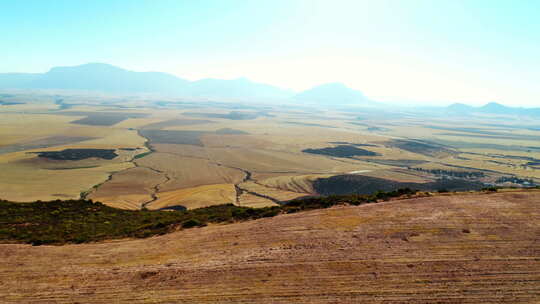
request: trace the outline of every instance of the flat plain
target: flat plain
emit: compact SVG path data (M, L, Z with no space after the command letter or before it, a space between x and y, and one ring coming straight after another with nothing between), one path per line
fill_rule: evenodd
M197 106L179 101L154 102L145 98L134 97L128 101L99 96L65 95L61 104L56 103L58 95L37 94L13 94L0 113L0 191L4 200L25 201L85 197L116 207L129 209L150 208L192 208L227 202L248 206L274 205L299 197L318 195L317 181L337 176L366 176L401 183L432 183L440 179L457 180L456 185L446 182L450 189L430 189L434 191L451 190L469 181L473 190L480 182L486 186L530 186L540 183L540 130L533 128L535 121L516 121L514 117L499 116L459 117L391 112L371 109L320 110L298 105L285 109L281 106L199 102ZM98 153L102 150L114 151L116 157L108 160ZM46 156L63 154L79 151L75 156L51 158Z

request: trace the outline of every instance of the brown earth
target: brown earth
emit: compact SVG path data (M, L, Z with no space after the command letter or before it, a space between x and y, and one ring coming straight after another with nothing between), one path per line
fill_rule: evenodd
M109 303L113 302L150 303L164 302L169 303L540 303L540 191L516 191L495 194L466 194L419 198L353 207L346 206L287 215L247 222L190 229L148 239L126 240L95 244L56 246L0 245L0 303Z

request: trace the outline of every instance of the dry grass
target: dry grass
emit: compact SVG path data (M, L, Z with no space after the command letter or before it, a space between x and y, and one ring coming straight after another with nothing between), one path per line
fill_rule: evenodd
M308 195L308 193L301 193L284 190L277 188L267 187L261 184L250 181L251 182L245 182L238 185L241 189L269 197L279 201L288 201L300 197Z
M211 184L232 184L240 182L244 178L245 174L239 170L217 165L205 159L188 157L184 157L174 154L156 152L135 161L139 166L151 168L164 173L168 177L168 181L160 185L159 191L168 191Z
M144 203L152 200L152 195L155 191L155 187L160 184L164 183L166 179L164 175L147 168L135 167L114 174L111 179L89 194L86 198L98 201L113 207L127 209L140 209Z
M244 192L238 197L238 201L236 203L237 206L247 207L254 208L259 208L277 206L278 204L268 199L258 196L250 194L246 192Z
M227 204L236 202L236 191L233 184L219 184L215 185L207 185L183 189L170 191L159 192L157 195L157 200L147 205L146 208L153 210L181 205L188 209L192 209L216 205Z
M50 200L57 199L78 198L81 192L87 191L95 185L104 182L112 172L120 171L131 167L132 163L120 162L110 162L103 161L99 167L94 167L77 169L59 170L52 170L35 166L25 162L35 159L36 155L29 155L21 153L8 154L10 157L3 157L0 163L0 191L3 199L15 201Z
M539 192L510 192L487 195L458 195L422 198L353 207L339 207L287 215L230 225L218 225L182 231L148 239L119 241L95 244L56 246L0 245L0 281L3 287L0 299L3 303L57 302L108 303L112 297L118 302L166 303L537 303L540 296L540 248L536 240L540 233Z
M298 176L283 176L271 177L258 182L268 187L289 191L300 193L309 194L314 194L315 192L312 184L316 179L321 178L326 178L332 175L302 175Z

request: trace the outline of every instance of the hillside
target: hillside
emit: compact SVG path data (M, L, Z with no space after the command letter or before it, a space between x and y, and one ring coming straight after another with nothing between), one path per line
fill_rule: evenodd
M291 214L228 225L217 225L180 231L152 238L77 245L56 246L0 245L0 286L2 303L38 302L103 303L114 297L115 301L194 303L453 303L535 303L540 297L540 246L537 239L540 234L540 190L514 191L501 193L446 195L355 206L344 206Z

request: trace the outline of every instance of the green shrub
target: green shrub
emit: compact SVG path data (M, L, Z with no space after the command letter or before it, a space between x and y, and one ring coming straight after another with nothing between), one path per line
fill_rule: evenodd
M202 223L196 219L190 219L182 223L182 228L187 228L198 227L202 226Z
M498 190L498 188L493 186L491 187L482 188L482 191L493 192L497 192Z
M191 210L176 211L124 210L112 208L101 203L83 199L62 201L58 200L47 202L38 201L24 204L0 200L0 241L16 241L36 245L92 242L107 239L134 237L142 238L166 233L179 226L185 229L204 226L208 223L224 223L272 217L282 213L290 213L331 207L340 204L361 205L382 199L415 193L417 192L409 189L401 189L391 192L384 192L380 191L371 196L361 195L335 195L324 197L315 197L294 200L279 206L260 208L239 207L232 204L213 206Z

